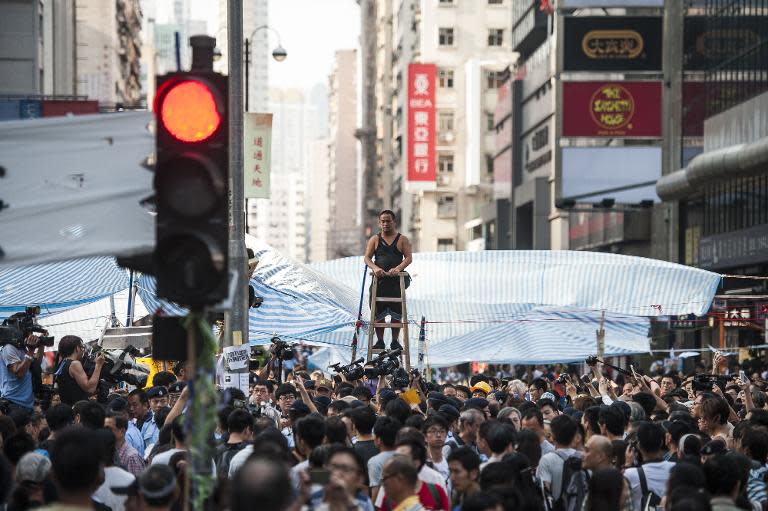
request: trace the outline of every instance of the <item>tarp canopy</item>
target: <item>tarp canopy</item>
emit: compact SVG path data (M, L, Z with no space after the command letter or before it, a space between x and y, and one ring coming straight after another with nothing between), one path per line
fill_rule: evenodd
M0 210L0 267L58 261L100 255L130 255L151 252L154 247L154 221L152 215L140 203L152 195L152 172L140 165L154 150L154 137L148 128L153 115L149 112L116 113L2 122L0 126L0 164L6 171L0 182L0 198L7 207ZM91 288L74 288L79 291L92 292Z
M494 362L537 363L577 360L594 352L595 335L601 311L605 311L606 355L620 355L648 351L648 317L684 314L704 315L709 308L721 277L717 274L661 261L593 252L491 251L479 252L416 253L410 271L414 278L408 293L411 351L415 357L419 317L426 316L429 361L432 366L449 365L469 360ZM249 334L252 344L266 344L273 335L296 341L339 347L333 353L348 355L359 304L364 267L360 256L305 266L279 254L266 244L249 236L246 242L260 260L251 283L264 301L260 308L250 310ZM0 269L0 313L28 304L42 303L50 310L62 310L96 300L127 287L127 272L116 267L110 258L97 258L70 262L67 267L47 264L30 268ZM158 299L154 294L154 280L147 275L138 278L138 293L149 311L184 312L181 308ZM367 278L363 303L367 305ZM363 306L363 318L368 319L367 307ZM363 347L366 340L364 334L359 341Z

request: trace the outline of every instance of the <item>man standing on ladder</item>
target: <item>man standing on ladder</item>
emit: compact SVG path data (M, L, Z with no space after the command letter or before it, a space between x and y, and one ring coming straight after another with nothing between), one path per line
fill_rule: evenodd
M380 233L370 238L367 243L364 258L366 265L371 269L378 280L377 289L377 297L400 298L400 282L397 275L412 263L412 251L410 241L396 230L396 222L395 213L390 210L384 210L379 215ZM370 320L382 323L387 315L391 316L391 325L392 338L391 349L398 349L402 346L398 343L402 313L402 303L383 302L387 305L376 307L376 317ZM385 348L384 337L385 328L375 327L377 341L373 349L380 350Z

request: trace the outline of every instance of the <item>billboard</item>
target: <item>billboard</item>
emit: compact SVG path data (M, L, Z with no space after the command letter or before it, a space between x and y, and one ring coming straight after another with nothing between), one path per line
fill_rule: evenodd
M271 151L272 125L273 115L269 113L254 113L246 112L244 116L244 193L245 198L270 198L270 191Z
M598 202L605 198L613 198L618 203L628 204L648 200L660 201L655 191L655 181L661 177L662 156L660 147L564 147L562 154L562 184L561 197L571 197L595 194L583 199L583 202ZM603 191L654 181L653 184L617 192L595 193Z
M431 64L410 63L408 70L408 83L407 106L408 111L407 134L407 142L408 182L429 182L434 183L436 179L435 136L436 131L435 110L436 66Z
M606 16L593 17L566 17L564 28L564 71L658 71L662 70L662 17Z
M563 126L562 133L564 137L652 138L661 138L661 83L657 81L634 82L628 81L606 82L563 82Z

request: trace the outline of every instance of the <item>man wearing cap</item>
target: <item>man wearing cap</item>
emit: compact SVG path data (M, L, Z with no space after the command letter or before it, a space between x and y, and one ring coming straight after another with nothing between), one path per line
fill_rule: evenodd
M471 387L472 397L475 398L486 398L491 391L491 387L487 382L483 381L478 381L475 385Z
M110 488L114 494L127 496L129 500L136 499L137 509L170 510L178 496L178 489L175 475L173 469L167 465L152 465L146 469L132 485Z
M161 408L169 406L169 392L167 388L163 386L154 386L146 393L149 400L150 408L154 416Z

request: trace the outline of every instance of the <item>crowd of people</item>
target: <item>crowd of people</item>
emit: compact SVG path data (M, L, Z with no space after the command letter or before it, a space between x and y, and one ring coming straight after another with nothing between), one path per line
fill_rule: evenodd
M646 375L606 365L564 366L562 372L542 368L531 381L477 373L460 383L431 382L412 371L409 384L399 388L388 376L353 381L304 370L300 364L282 376L265 369L253 372L248 394L236 388L220 389L211 476L215 483L209 509L413 511L426 510L462 511L699 510L768 510L768 412L764 366L757 359L749 366L739 366L717 353L710 366L684 376L681 372ZM5 370L0 373L0 392L4 392L0 428L0 498L6 510L44 509L151 510L192 508L186 489L190 468L189 389L184 362L155 375L150 389L113 389L104 403L89 397L96 385L77 365L84 343L70 336L61 339L64 352L58 374L67 374L48 402L18 400L18 381L34 353L0 353Z

